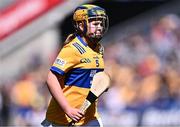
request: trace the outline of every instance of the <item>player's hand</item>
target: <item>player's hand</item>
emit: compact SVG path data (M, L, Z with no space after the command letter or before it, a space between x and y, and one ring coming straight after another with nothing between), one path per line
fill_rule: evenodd
M77 122L84 116L82 112L81 113L80 109L72 108L73 107L68 107L65 112L68 116L69 117L74 121Z

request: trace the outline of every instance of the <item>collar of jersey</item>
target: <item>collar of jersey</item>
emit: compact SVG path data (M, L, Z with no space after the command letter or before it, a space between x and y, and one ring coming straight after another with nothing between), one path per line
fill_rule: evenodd
M88 46L86 42L84 42L82 38L78 35L76 35L76 36L81 43L85 46L87 47Z

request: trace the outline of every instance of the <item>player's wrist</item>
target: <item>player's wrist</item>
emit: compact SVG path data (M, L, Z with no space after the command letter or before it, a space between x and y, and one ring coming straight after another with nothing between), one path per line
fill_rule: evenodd
M65 103L65 104L61 106L61 107L66 114L69 112L72 107L67 103Z

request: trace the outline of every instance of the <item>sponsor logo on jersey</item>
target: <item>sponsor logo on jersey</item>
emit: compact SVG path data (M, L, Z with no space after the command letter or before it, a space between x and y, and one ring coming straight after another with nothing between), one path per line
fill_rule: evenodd
M83 58L79 61L82 63L91 63L91 60L88 58Z
M64 66L66 63L66 61L62 59L58 58L59 59L56 59L55 63L61 66Z
M93 77L97 72L97 70L91 70L90 75L90 77Z

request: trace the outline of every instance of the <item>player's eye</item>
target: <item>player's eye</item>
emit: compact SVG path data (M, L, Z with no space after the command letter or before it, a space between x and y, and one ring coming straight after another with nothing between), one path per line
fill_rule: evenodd
M100 24L98 23L94 23L95 26L96 24L96 26Z
M98 26L100 25L101 26L104 24L100 21L97 21L93 23L93 25Z

